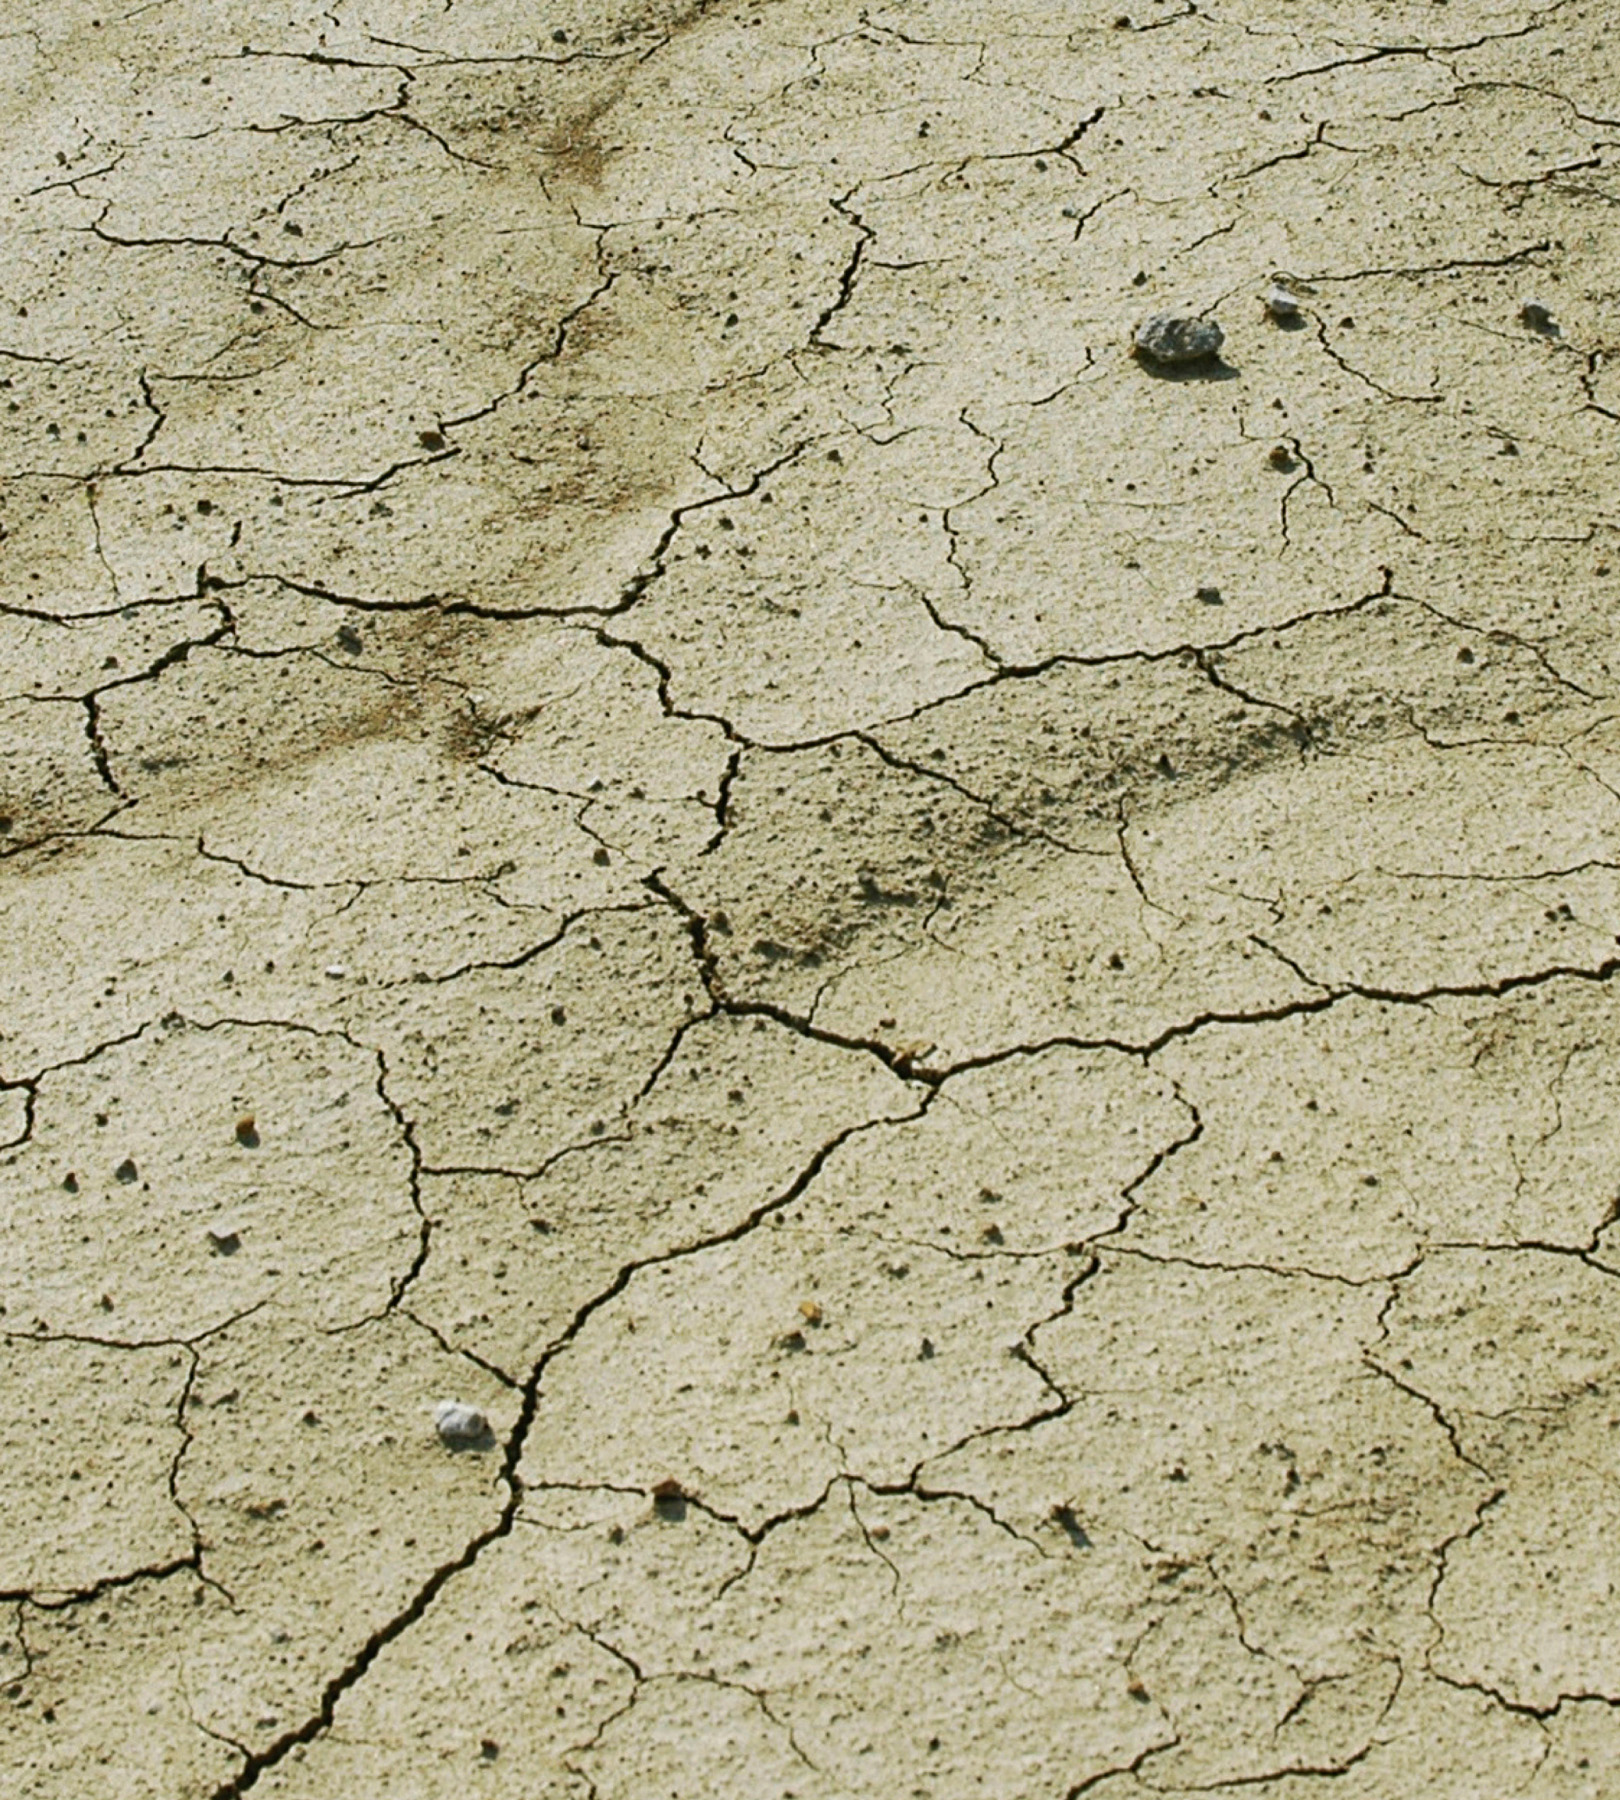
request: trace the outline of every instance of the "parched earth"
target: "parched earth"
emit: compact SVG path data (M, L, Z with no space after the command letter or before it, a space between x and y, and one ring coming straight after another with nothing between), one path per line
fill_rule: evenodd
M1620 1790L1620 432L1620 32L1610 0L761 0L752 5L546 0L9 0L0 15L0 400L0 1357L0 1763L22 1800L700 1800L1132 1800L1195 1794L1271 1800L1602 1800ZM1223 357L1182 371L1131 359L1132 328L1165 309L1219 318ZM443 1400L487 1413L484 1441L441 1441Z

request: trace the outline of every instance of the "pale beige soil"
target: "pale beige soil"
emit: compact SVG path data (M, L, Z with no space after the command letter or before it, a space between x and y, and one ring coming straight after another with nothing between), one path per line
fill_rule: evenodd
M855 1800L1609 1799L1620 1783L1620 297L1620 30L1607 0L761 0L754 6L601 0L7 0L0 8L0 1365L0 1789L23 1800ZM1130 358L1135 325L1166 308L1218 317L1224 360L1178 374ZM432 1409L454 1399L488 1414L483 1444L441 1443ZM1259 298L1281 273L1303 312L1279 323Z

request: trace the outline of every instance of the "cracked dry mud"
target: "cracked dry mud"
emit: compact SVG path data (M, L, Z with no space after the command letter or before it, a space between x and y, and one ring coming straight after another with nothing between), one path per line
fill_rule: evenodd
M0 1350L6 1385L0 1548L4 1788L26 1800L460 1800L1234 1796L1590 1800L1620 1792L1620 682L1613 645L1620 586L1620 41L1609 0L698 0L10 1L3 14L0 535ZM1131 360L1133 326L1175 309L1220 316L1224 360L1182 371ZM433 1407L452 1398L488 1416L485 1447L440 1442Z

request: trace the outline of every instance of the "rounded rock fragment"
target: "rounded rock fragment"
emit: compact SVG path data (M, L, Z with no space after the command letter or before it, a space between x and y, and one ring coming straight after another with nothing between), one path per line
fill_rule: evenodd
M1302 310L1300 298L1291 289L1279 282L1273 282L1267 289L1262 297L1262 302L1268 316L1275 322L1296 319Z
M1159 313L1147 318L1135 330L1132 348L1134 356L1165 366L1181 366L1210 360L1218 354L1224 341L1224 333L1215 320L1171 313Z
M493 1435L488 1416L478 1408L459 1401L443 1400L434 1405L433 1414L436 1430L442 1442L448 1447L457 1449L486 1445L492 1441Z

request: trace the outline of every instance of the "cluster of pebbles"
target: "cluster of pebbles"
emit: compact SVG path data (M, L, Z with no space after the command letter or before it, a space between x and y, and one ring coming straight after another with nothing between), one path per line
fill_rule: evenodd
M1215 364L1226 337L1216 320L1203 315L1167 311L1151 315L1136 326L1131 343L1131 354L1149 365L1165 368ZM1305 297L1315 292L1307 283L1275 276L1260 296L1264 314L1272 323L1287 326L1300 319L1305 310ZM1543 336L1559 335L1549 307L1533 298L1522 303L1517 315L1521 324Z

